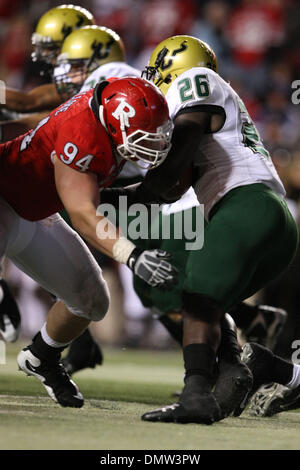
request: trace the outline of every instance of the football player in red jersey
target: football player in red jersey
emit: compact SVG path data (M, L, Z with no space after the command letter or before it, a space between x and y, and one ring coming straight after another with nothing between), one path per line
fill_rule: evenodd
M51 79L51 73L56 62L56 58L59 53L64 39L73 31L85 25L91 25L95 22L92 14L84 8L70 4L65 4L50 9L41 16L31 37L33 49L32 60L38 64L41 75ZM12 139L32 128L54 108L64 101L57 91L54 83L46 83L28 91L15 90L7 87L5 91L5 103L0 103L0 141L4 142ZM5 280L0 278L0 332L5 341L12 342L17 339L20 331L21 316L16 302ZM19 114L16 120L16 112L27 114Z
M127 160L152 168L162 163L170 148L172 128L167 104L162 94L151 84L139 77L102 82L93 90L77 95L53 111L32 131L0 146L0 225L1 229L0 254L5 254L19 267L59 299L50 310L46 323L30 344L18 354L19 369L41 380L51 398L64 406L82 407L84 401L82 396L59 362L61 351L93 321L100 321L108 310L109 298L108 290L100 269L83 241L56 213L64 207L68 211L74 228L94 247L117 261L125 264L150 284L168 288L176 281L176 271L168 261L169 255L161 250L141 251L121 234L106 218L96 211L100 201L99 186L105 187L111 183ZM105 223L105 234L99 230L99 223Z

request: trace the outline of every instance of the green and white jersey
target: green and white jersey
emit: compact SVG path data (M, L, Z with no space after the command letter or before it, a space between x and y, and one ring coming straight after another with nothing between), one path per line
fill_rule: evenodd
M180 212L189 209L193 207L199 206L199 202L197 197L192 187L190 187L187 191L187 192L182 195L180 199L179 198L176 202L169 204L164 204L162 207L162 214L164 215L168 215Z
M124 62L110 62L102 65L92 72L85 81L80 91L81 92L87 91L96 86L96 84L110 77L116 77L121 78L129 76L140 77L141 73L139 70L132 67Z
M175 79L169 88L166 97L169 107L171 119L182 113L200 110L212 110L212 105L216 113L225 116L224 124L217 132L205 134L201 140L198 153L194 156L194 164L198 171L199 178L194 188L200 203L204 204L206 218L214 204L233 188L254 183L264 183L280 195L285 196L285 189L278 175L268 152L264 147L257 130L247 111L243 102L231 86L227 83L215 72L207 68L195 67L183 73Z

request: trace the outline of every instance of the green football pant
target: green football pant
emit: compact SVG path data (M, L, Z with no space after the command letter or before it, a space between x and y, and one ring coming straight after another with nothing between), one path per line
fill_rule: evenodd
M253 184L234 189L224 196L220 202L213 208L210 220L205 226L204 235L204 245L202 249L185 251L185 240L161 240L160 247L173 254L173 262L179 269L179 281L176 287L170 291L162 291L156 288L150 288L142 281L135 277L135 288L145 306L154 307L164 312L177 311L182 310L182 290L207 296L215 300L226 311L236 304L252 295L279 275L292 261L298 241L298 234L296 225L284 200L263 184ZM147 248L154 247L154 242L149 239Z
M203 249L198 251L190 252L186 266L186 277L182 288L187 292L196 293L209 297L217 302L225 312L239 302L249 297L275 278L290 265L296 251L298 240L298 233L296 224L290 213L285 200L263 184L253 184L236 188L223 197L213 209L210 220L205 228Z

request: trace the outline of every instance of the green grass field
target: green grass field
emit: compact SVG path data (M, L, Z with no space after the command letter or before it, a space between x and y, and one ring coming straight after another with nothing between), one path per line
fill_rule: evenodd
M228 418L211 426L191 424L186 425L142 422L140 417L143 412L174 401L171 394L182 387L182 361L180 352L159 352L132 350L104 350L105 358L104 365L94 370L83 371L74 376L86 400L82 410L62 408L50 399L39 382L35 379L17 371L16 355L22 345L7 345L7 364L0 366L0 449L72 449L121 450L156 449L164 450L269 449L300 449L300 413L294 412L283 413L271 418L255 418L245 412L240 418Z

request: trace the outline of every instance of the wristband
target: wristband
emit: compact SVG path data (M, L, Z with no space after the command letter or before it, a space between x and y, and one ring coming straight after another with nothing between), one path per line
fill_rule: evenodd
M132 242L124 237L120 237L115 243L113 246L113 257L116 261L121 263L126 264L131 254L136 247Z
M139 257L143 250L140 249L136 247L135 248L131 253L128 258L127 263L126 263L129 268L133 270L134 270L135 265L138 257Z

